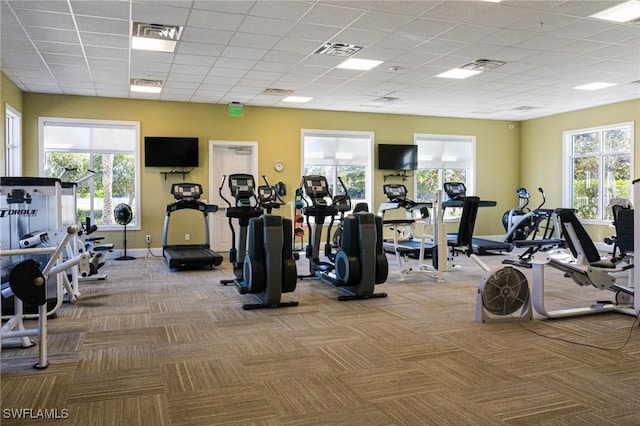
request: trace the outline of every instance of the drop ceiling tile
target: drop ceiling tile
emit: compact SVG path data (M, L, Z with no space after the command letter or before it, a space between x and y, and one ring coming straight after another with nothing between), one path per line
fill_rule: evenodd
M21 9L14 9L15 14L24 27L35 27L54 28L66 30L72 30L75 28L71 14L67 13L60 13Z
M434 19L455 22L467 22L475 16L483 12L498 9L499 5L487 2L477 1L443 1L431 8L425 16L429 18Z
M256 65L257 61L253 60L241 59L221 57L216 61L215 66L217 68L228 68L240 70L250 70Z
M89 46L85 46L85 53L87 57L103 58L112 59L117 59L125 61L129 59L129 53L128 49L120 49L103 47Z
M212 56L195 55L187 54L176 54L174 58L174 64L186 65L203 66L211 68L215 62L217 58Z
M35 41L45 41L63 43L79 43L77 32L74 30L58 30L49 28L35 27L25 27L30 38ZM22 29L16 27L15 31L19 31L20 36L22 36Z
M256 71L277 72L283 73L288 71L292 69L293 65L284 63L272 62L265 61L261 61L255 65L252 70Z
M83 52L80 44L61 43L57 43L44 41L35 41L34 43L37 49L42 53L50 53L68 55L82 56Z
M236 32L228 43L231 46L254 48L269 49L273 48L283 37L278 36L274 36L254 34L241 32Z
M440 21L433 19L429 19L417 18L400 28L395 32L409 36L422 37L422 41L426 41L428 38L439 36L444 33L459 25L458 23L454 22Z
M326 41L334 43L350 44L367 47L374 45L378 41L383 38L383 34L376 32L348 28L335 34L335 35Z
M640 25L636 25L618 26L593 34L587 37L588 39L597 41L630 45L637 47L640 36Z
M55 54L47 53L43 53L42 56L48 64L57 64L78 66L82 66L86 65L86 62L84 56L76 56Z
M249 13L250 16L254 16L280 19L292 21L298 21L312 6L312 4L307 2L296 2L272 0L267 2L259 1L252 7Z
M300 40L288 37L284 37L274 46L274 50L289 52L290 53L306 55L311 54L318 48L317 42L309 40Z
M380 12L368 12L353 23L350 28L362 29L366 30L388 32L395 32L404 33L412 35L417 35L412 33L420 23L428 25L430 21L421 19L417 20L410 16L393 14ZM424 35L426 31L430 31L431 35L435 35L448 24L436 23L428 29L422 28L419 35Z
M208 74L211 68L212 67L206 66L184 65L174 63L171 68L171 73L170 77L176 75L182 79L186 77L184 76L192 75L193 79L197 79L201 80L204 76ZM192 81L191 77L188 81ZM184 81L183 79L179 81Z
M307 56L303 54L299 54L287 52L272 50L265 54L265 56L261 59L272 62L277 62L291 64L296 64L304 60ZM318 56L317 54L313 56Z
M413 1L401 0L396 0L394 1L381 1L374 4L372 10L380 12L386 12L411 16L416 17L426 12L438 4L435 2Z
M325 25L307 24L297 23L290 29L286 35L293 38L318 41L318 48L327 41L335 38L342 31L341 27Z
M232 58L243 59L258 60L264 56L268 51L265 49L259 49L239 47L231 46L227 46L222 52L221 56L225 58Z
M342 6L340 1L334 5L330 4L316 3L311 10L300 19L301 23L310 24L330 25L337 27L346 27L365 13L362 9L355 9Z
M145 3L133 1L132 6L132 17L133 21L166 25L178 25L182 26L186 24L191 12L188 8L168 6L161 5L156 2Z
M277 36L283 36L295 25L295 21L290 21L263 17L247 16L239 27L239 31L254 34Z
M128 36L98 33L82 32L79 34L83 44L87 46L91 46L124 49L128 49L129 47L130 40Z
M206 1L198 0L193 5L194 9L198 9L211 11L244 14L248 13L252 8L255 5L256 1L250 1L246 0L242 1Z
M76 19L79 31L119 35L128 37L130 29L130 23L126 20L113 19L85 16L77 16Z
M244 18L242 15L234 14L230 13L214 12L194 9L187 22L189 27L203 28L219 30L234 31L239 27Z
M75 0L70 0L69 3L74 14L79 15L107 18L112 18L124 20L129 20L129 2L125 1L97 1Z
M234 35L234 31L192 27L188 27L183 30L180 38L181 42L180 43L186 42L207 43L213 43L221 45L225 45L228 44Z
M440 38L457 41L468 42L473 42L485 40L492 34L498 31L498 28L469 24L461 24L446 31L438 36Z
M192 55L196 55L208 57L217 57L221 55L225 48L225 46L223 45L207 43L202 43L188 42L182 41L178 43L177 54ZM132 54L137 51L133 50Z

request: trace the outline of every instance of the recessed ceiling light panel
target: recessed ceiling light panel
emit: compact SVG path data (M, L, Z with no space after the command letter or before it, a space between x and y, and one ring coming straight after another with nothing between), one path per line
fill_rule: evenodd
M587 84L583 85L574 87L574 89L581 90L586 90L590 91L597 90L609 87L611 87L617 85L613 83L597 82Z
M163 86L164 82L159 80L137 79L130 79L130 89L132 92L147 93L161 93Z
M351 58L346 60L337 66L337 68L345 69L360 70L370 70L384 62L382 61L365 59Z
M631 0L606 9L589 17L617 22L629 22L634 21L640 18L640 0Z
M477 70L465 69L459 68L455 68L437 75L435 76L441 78L460 79L464 79L480 73L483 71Z
M310 97L294 96L293 96L289 96L281 100L284 102L301 103L305 103L310 101L314 98Z

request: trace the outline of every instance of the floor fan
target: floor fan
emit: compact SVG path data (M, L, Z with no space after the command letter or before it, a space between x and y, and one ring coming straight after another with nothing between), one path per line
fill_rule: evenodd
M527 277L519 270L507 265L502 265L488 271L482 278L478 289L476 309L476 322L484 322L496 320L500 317L509 317L507 319L526 319L530 320L533 318L530 294Z
M127 255L127 225L131 222L132 218L132 211L130 206L124 203L121 203L116 206L114 210L114 215L115 221L119 224L124 226L124 239L123 243L124 249L123 255L114 260L132 260L136 258Z

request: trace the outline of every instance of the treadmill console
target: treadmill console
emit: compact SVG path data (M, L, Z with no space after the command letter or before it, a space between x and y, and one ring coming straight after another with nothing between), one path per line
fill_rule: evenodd
M171 193L175 199L180 200L194 200L199 199L203 192L201 184L191 183L174 183L171 188Z
M406 186L401 184L383 184L383 190L388 199L393 202L406 199L407 191Z

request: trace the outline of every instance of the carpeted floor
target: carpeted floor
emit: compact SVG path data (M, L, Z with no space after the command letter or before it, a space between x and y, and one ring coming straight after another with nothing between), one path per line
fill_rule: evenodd
M245 311L240 308L254 296L239 294L233 286L221 286L218 281L231 275L228 263L215 270L170 272L161 258L151 257L126 261L109 260L102 270L109 275L107 280L81 283L81 296L76 304L64 304L49 325L50 366L41 372L30 367L37 361L37 348L2 348L2 425L170 425L175 426L233 424L272 425L330 424L351 425L640 425L640 331L632 316L607 314L549 321L536 314L532 322L501 317L485 324L475 322L477 287L483 272L469 257L454 258L461 270L444 273L444 284L419 273L400 283L395 257L389 256L390 274L388 281L376 289L389 293L387 298L342 302L336 300L340 290L320 280L300 279L295 292L283 295L283 300L298 300L298 307ZM547 307L581 306L615 296L611 293L579 287L555 271L547 271ZM508 255L482 257L489 266L497 265ZM299 275L308 272L305 258L298 262Z

